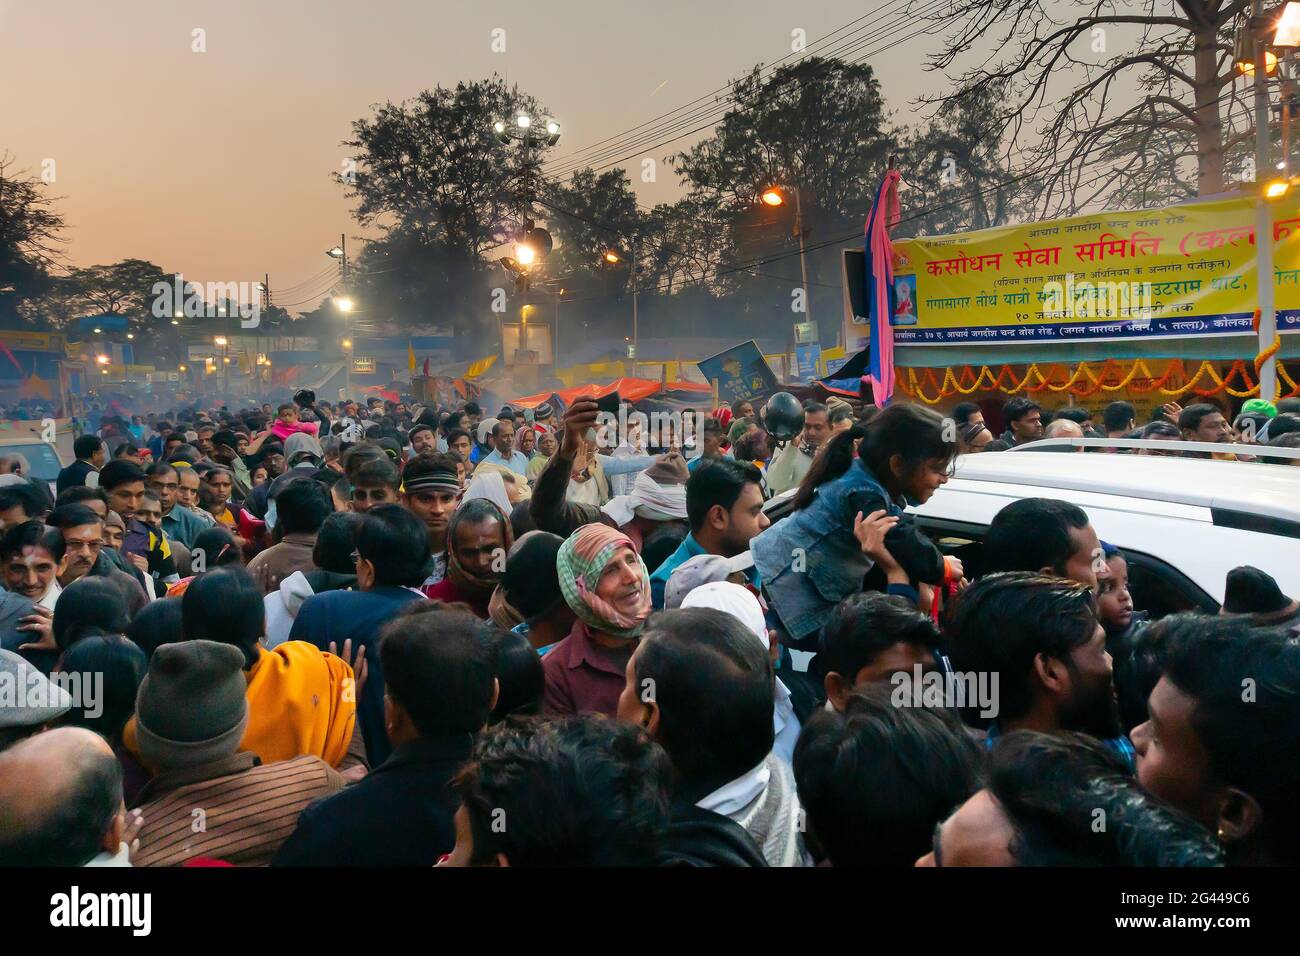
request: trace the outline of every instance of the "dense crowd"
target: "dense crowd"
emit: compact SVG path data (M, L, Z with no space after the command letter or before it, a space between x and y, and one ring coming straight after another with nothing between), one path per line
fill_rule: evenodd
M1214 405L1165 406L1143 427L1129 403L1047 413L1023 397L1006 402L1004 435L994 437L977 405L961 404L946 418L921 405L798 402L791 394L654 417L588 400L484 413L477 403L323 402L304 390L282 405L195 407L135 416L94 408L53 491L13 456L0 464L0 864L168 867L172 865L1210 866L1300 862L1300 827L1287 821L1300 781L1300 607L1267 572L1268 555L1247 555L1227 579L1222 614L1152 614L1134 604L1124 552L1099 539L1083 509L1062 499L1022 498L998 512L977 552L941 548L905 509L930 499L950 478L956 458L1049 438L1114 437L1237 443L1234 453L1171 449L1173 455L1250 458L1240 446L1300 445L1300 402L1250 402L1232 419Z

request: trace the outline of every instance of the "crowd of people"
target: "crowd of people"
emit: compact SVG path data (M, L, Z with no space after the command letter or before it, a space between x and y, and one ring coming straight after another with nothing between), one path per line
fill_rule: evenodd
M1244 564L1229 575L1222 613L1151 616L1133 601L1124 552L1099 539L1083 509L1066 501L1026 497L998 512L976 556L945 550L904 510L941 490L958 455L1001 450L1043 438L1134 437L1295 447L1300 438L1297 403L1249 404L1232 420L1212 405L1165 406L1140 429L1132 405L1112 402L1095 423L1082 407L1047 413L1023 397L1006 402L1004 435L994 438L978 405L962 404L945 417L921 405L800 402L788 393L681 414L670 429L624 413L613 427L597 401L504 407L492 418L475 402L321 401L305 390L279 405L193 407L129 416L96 409L53 490L14 467L0 477L0 864L42 866L676 865L681 866L1209 866L1300 863L1300 829L1286 810L1300 785L1300 607L1264 569ZM764 502L790 490L789 513L772 522Z

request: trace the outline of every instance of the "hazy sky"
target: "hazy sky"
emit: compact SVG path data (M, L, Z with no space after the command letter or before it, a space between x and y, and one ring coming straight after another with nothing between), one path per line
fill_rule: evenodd
M359 251L363 232L350 217L344 191L330 179L346 155L351 120L369 114L371 104L407 99L423 89L499 74L545 102L564 126L556 158L582 149L709 93L760 61L771 63L791 52L792 30L803 29L810 42L886 4L884 0L656 0L652 2L454 2L306 0L0 0L0 148L36 175L47 158L56 161L58 207L68 222L66 256L76 266L143 257L197 281L252 281L269 271L274 290L287 290L330 267L324 253L344 231ZM906 122L910 98L936 80L921 71L922 55L937 41L928 35L872 57L890 106ZM639 164L629 170L645 205L677 197L676 179L661 162L657 184L639 183ZM276 301L286 305L322 288L322 279ZM892 27L890 12L880 21L892 40L916 26ZM206 31L206 53L192 53L192 30ZM506 53L492 52L492 30L505 29ZM659 158L687 147L688 139L646 153Z

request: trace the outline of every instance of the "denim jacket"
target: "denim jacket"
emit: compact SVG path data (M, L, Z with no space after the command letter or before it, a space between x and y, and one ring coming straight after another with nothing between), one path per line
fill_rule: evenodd
M840 600L862 589L863 579L874 563L864 554L853 532L853 518L859 510L866 514L882 508L902 520L886 537L887 548L912 579L937 584L943 580L943 557L936 547L926 538L860 459L855 458L844 474L818 487L811 504L769 527L751 541L751 552L773 607L791 638L801 640L817 631Z

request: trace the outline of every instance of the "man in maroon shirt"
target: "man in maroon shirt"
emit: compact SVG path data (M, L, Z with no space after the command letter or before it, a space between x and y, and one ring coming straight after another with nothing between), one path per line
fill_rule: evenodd
M649 575L629 537L616 529L599 523L580 526L563 544L557 556L558 577L565 600L578 618L569 634L544 657L544 710L551 715L594 712L615 716L625 683L626 668L651 609Z

